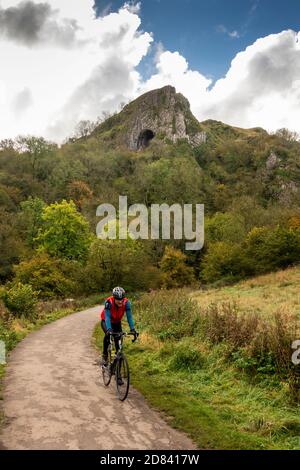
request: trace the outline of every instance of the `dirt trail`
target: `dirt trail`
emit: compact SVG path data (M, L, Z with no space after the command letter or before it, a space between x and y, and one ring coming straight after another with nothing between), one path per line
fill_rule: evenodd
M131 389L129 397L124 403L119 402L115 396L113 384L106 390L103 386L98 367L94 363L96 354L91 345L91 338L94 327L99 317L99 307L68 316L44 327L39 331L32 333L17 346L10 356L4 387L4 401L5 425L0 436L0 449L104 449L108 450L137 449L149 450L154 449L195 449L193 443L183 434L169 427L162 419L158 413L150 409L141 395L136 391Z

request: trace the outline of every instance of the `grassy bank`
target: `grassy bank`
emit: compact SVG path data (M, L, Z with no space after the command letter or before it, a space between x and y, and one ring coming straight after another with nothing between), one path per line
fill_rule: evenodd
M296 368L291 365L291 341L296 333L300 302L299 294L300 268L295 268L286 271L261 277L229 287L194 292L186 290L171 292L162 291L145 295L135 306L135 317L142 332L140 343L132 345L128 341L126 347L128 353L132 375L132 384L143 394L150 404L165 414L171 425L188 433L200 448L219 449L300 449L299 382ZM98 326L97 342L101 347L100 332Z

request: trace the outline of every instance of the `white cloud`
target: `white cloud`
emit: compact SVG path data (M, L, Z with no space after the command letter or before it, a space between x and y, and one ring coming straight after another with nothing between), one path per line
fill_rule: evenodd
M259 39L252 45L235 57L225 78L218 80L212 89L207 92L207 98L205 103L194 103L195 112L200 119L208 117L221 120L230 124L246 127L260 126L270 130L275 130L280 127L286 127L300 132L300 53L299 34L289 30Z
M222 25L218 25L216 29L217 31L217 32L226 34L227 35L232 38L240 38L240 33L236 30L231 31L223 25L221 24Z
M285 126L300 133L300 33L289 30L259 39L245 50L236 55L225 77L219 80L212 86L210 81L198 72L190 70L185 59L178 53L163 52L157 60L157 73L146 82L143 89L150 89L156 86L162 86L168 83L174 86L190 100L192 110L199 120L214 119L242 127L253 127L260 126L271 131Z
M197 101L206 95L207 89L212 82L199 72L190 70L186 59L177 52L172 53L168 51L164 51L158 56L157 67L157 73L152 76L146 83L141 86L141 91L147 91L167 85L171 84L180 92L184 94L190 101L192 104L197 98Z
M127 101L135 95L140 78L135 69L147 52L152 41L151 34L139 32L141 21L138 15L132 12L133 4L101 18L95 18L92 0L50 0L51 8L37 11L47 13L46 17L56 21L55 25L75 24L72 47L52 41L44 41L43 29L46 21L44 15L38 24L34 21L33 26L38 33L32 36L33 28L16 38L12 34L16 33L15 22L9 30L9 34L0 35L1 72L0 91L1 112L0 117L0 138L13 137L21 133L39 134L60 141L71 134L76 123L82 119L94 119L104 111L115 111L121 102ZM24 89L31 91L31 98L26 113L17 108ZM1 4L2 12L14 7L13 13L20 12L19 0L2 0ZM38 8L40 0L32 0L31 5ZM26 3L20 6L23 13Z
M93 0L31 0L31 8L40 13L29 31L16 28L17 16L3 28L0 37L1 72L0 83L0 139L28 133L41 135L59 141L70 135L78 120L94 119L104 111L116 111L121 102L127 101L146 91L170 84L174 86L189 99L193 111L199 120L217 119L230 124L245 127L262 126L270 131L285 126L300 133L300 35L291 30L261 38L234 57L226 76L214 84L199 71L191 70L185 58L178 52L165 51L160 43L155 55L156 71L147 81L143 81L137 70L137 66L148 53L153 40L151 34L140 30L139 3L131 2L117 12L95 18ZM13 14L27 11L29 1L20 6L19 0L1 0L1 13L14 6ZM51 7L42 9L38 6L48 2ZM49 41L45 40L45 27L49 34ZM55 30L57 34L51 36L50 32Z

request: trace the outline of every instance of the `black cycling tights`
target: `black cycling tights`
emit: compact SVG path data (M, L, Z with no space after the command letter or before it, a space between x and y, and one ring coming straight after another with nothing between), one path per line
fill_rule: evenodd
M107 329L106 324L104 320L101 321L101 326L105 334L103 342L103 355L107 356L108 352L108 348L109 344L110 341L109 336L106 335ZM123 331L122 330L121 322L117 322L119 323L112 323L111 326L114 333L118 333ZM119 345L118 340L119 339L115 338L115 346L117 351L119 349Z

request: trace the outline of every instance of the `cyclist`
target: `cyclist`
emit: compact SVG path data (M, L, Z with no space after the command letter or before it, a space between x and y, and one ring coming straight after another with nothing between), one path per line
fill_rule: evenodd
M127 320L130 328L130 332L134 334L135 339L137 338L138 334L135 329L131 308L131 303L125 296L125 290L121 287L115 287L112 292L112 296L106 299L101 315L101 326L105 334L103 344L103 352L101 364L103 365L107 365L108 357L108 348L110 340L110 333L117 333L122 332L122 319L125 313L126 313ZM118 339L115 337L115 345L117 351L119 347Z

